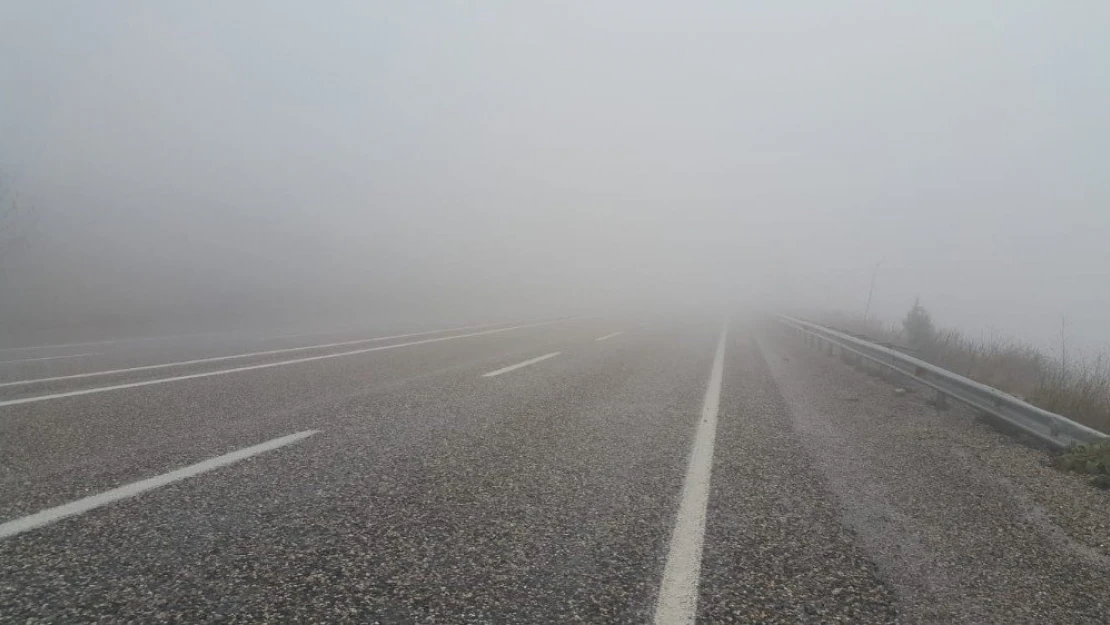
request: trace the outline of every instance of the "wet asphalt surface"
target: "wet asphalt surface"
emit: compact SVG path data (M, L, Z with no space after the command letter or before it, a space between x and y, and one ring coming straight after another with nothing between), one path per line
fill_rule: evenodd
M0 407L0 523L281 436L312 429L320 434L285 447L0 541L0 622L650 623L720 326L718 319L651 321L594 318L180 382ZM699 591L698 622L866 623L939 622L917 608L923 583L906 592L914 572L894 571L845 496L843 471L814 449L814 430L798 423L801 408L809 375L833 373L768 365L768 358L805 358L765 333L755 325L736 321L727 348ZM0 389L0 400L166 376L158 370ZM1097 604L1038 610L1039 622L1096 622ZM560 356L495 377L482 374L556 350ZM861 395L884 392L850 371L837 389L858 383ZM171 369L173 375L227 368L221 361ZM67 372L105 368L95 361L67 364ZM205 357L195 345L166 360ZM234 366L290 358L279 355L254 357ZM963 561L952 565L963 571L986 565ZM617 330L625 333L602 342L594 340ZM1065 582L1050 575L1037 578L1048 584ZM260 349L290 346L286 339Z

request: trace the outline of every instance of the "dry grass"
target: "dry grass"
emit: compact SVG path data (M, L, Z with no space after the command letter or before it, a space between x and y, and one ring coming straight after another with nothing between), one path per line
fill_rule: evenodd
M830 313L823 316L820 321L823 325L857 337L866 338L874 342L885 343L893 343L900 340L899 332L895 326L884 323L875 318L867 318L857 315L849 315L841 313Z
M1105 442L1085 445L1078 445L1057 457L1056 465L1062 469L1093 476L1091 480L1094 485L1110 489L1110 442Z
M1104 355L1095 359L1083 362L1076 366L1069 366L1065 372L1058 366L1052 371L1047 372L1039 387L1028 397L1028 401L1042 407L1104 432L1110 432L1110 363Z
M955 330L948 329L936 331L929 344L918 350L905 349L905 338L899 326L842 314L830 314L820 319L825 325L878 342L897 347L929 362L1014 395L1040 407L1104 432L1110 432L1110 360L1105 356L1073 362L1065 368L1057 358L1050 357L1029 345L1010 338L993 337L974 340Z

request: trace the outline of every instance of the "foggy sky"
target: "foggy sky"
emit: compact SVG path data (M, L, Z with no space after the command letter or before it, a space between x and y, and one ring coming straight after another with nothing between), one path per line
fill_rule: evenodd
M249 293L275 306L315 299L402 311L459 302L469 316L581 309L662 302L726 301L774 309L863 311L873 266L881 260L872 311L893 321L919 296L940 322L977 333L989 327L1052 347L1066 314L1070 341L1095 348L1110 344L1110 104L1110 5L1104 2L701 2L80 2L10 0L0 4L0 170L40 208L36 242L5 267L6 293L52 306L100 307L161 300L177 307Z

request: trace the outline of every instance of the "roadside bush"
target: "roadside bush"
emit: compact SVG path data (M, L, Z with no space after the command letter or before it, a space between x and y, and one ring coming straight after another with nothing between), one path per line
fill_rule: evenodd
M911 348L925 352L933 347L936 337L936 333L930 313L921 305L919 300L915 300L914 305L908 313L902 323L908 344Z

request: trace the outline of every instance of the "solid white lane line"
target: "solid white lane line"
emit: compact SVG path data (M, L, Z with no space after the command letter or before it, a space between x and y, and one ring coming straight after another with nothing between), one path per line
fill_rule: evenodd
M727 321L721 331L699 422L689 460L680 506L673 531L663 577L657 601L654 621L655 625L692 625L696 619L699 579L717 419L723 374L723 368L728 330Z
M516 370L554 357L560 354L562 352L554 352L500 369L482 375L482 377L493 377Z
M42 357L10 360L6 360L0 361L0 365L5 364L9 364L29 362L65 359L99 355L102 353L82 353L80 354L65 355Z
M66 375L14 381L0 383L0 388L20 385L85 378L159 369L164 368L216 362L253 357L271 355L316 349L339 347L439 333L483 328L500 324L486 324L474 326L467 326L382 337L378 337L339 342L270 350L263 351L158 364Z
M0 539L6 538L35 529L68 517L75 516L117 501L135 496L144 492L232 464L253 456L298 442L317 433L317 430L308 430L272 440L194 464L151 478L125 485L108 491L0 524Z
M553 324L567 319L535 323L444 337L437 337L428 339L321 355L206 372L100 387L8 400L0 401L0 407L113 391L229 374L336 358L457 339L505 332L513 330Z
M232 334L227 332L220 333L203 333L183 334L148 337L139 337L78 342L32 346L0 348L0 352L56 349L67 347L82 347L96 345L111 345L124 343L141 342L164 340L183 338L191 338L203 336L215 336Z
M603 341L623 334L623 331L618 331L595 339L597 341Z

